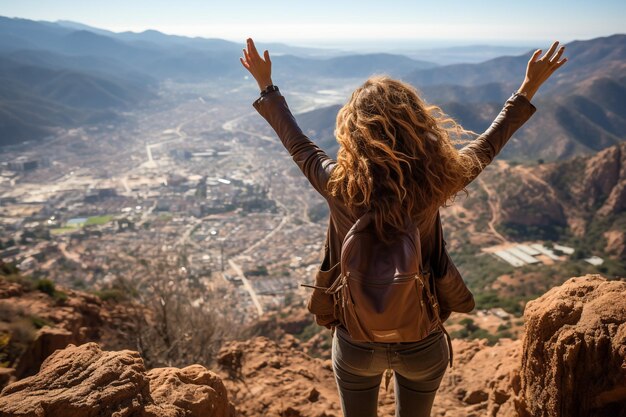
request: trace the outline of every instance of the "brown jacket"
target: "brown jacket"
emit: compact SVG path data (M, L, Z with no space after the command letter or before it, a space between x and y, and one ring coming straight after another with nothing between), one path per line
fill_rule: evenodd
M324 187L336 162L306 136L299 127L284 98L279 91L274 91L254 101L253 106L267 121L274 130L298 166L312 185L328 202L330 215L322 263L315 277L315 286L329 287L340 273L339 261L343 239L358 217L351 214L340 199L329 194ZM463 148L459 152L472 153L479 157L485 167L492 161L516 130L526 122L537 109L525 96L515 93L506 102L502 110L484 133ZM439 211L432 220L432 228L428 231L420 231L422 236L421 244L423 264L431 267L435 278L443 276L449 268L454 266L448 256L442 233ZM314 314L317 324L332 328L340 323L333 316L334 307L332 299L320 289L314 289L307 305L308 310ZM441 315L443 320L449 316L450 310L444 310ZM448 306L455 311L462 311L453 306ZM469 310L473 309L473 300ZM433 329L437 325L433 321Z

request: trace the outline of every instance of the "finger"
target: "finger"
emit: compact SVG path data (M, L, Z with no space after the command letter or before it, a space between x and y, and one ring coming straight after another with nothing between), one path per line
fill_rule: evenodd
M566 59L565 57L564 59L556 63L556 65L554 67L555 70L562 66L564 63L568 61L567 57Z
M246 63L243 58L239 57L241 58L239 58L242 64L245 68L249 70L250 68L249 64Z
M250 38L249 37L248 42L249 48L251 55L255 57L260 59L260 55L259 55L253 40Z
M245 50L247 49L243 49L244 55L245 58L248 63L252 62L251 61L250 57L247 51Z
M548 59L548 61L556 49L558 45L559 41L555 41L551 46L547 53L541 59L543 60Z
M266 62L270 64L271 64L270 55L269 57L269 52L270 51L266 50L264 52L264 57Z
M556 54L550 61L550 63L557 63L563 53L565 48L565 46L561 46Z
M543 50L539 49L534 52L535 53L531 56L530 61L531 62L535 62L537 58Z

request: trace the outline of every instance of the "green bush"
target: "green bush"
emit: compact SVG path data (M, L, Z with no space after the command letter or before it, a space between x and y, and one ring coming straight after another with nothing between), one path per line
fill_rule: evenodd
M317 323L313 322L311 323L305 327L301 333L295 335L299 340L303 341L307 341L317 334L320 330L320 326Z
M103 301L112 301L119 302L124 301L128 299L127 293L118 288L112 288L108 289L105 289L93 292L98 297Z
M60 304L64 303L67 299L68 297L66 293L62 291L57 291L55 290L53 295L53 299L58 303Z
M268 271L266 266L264 265L258 265L255 270L250 270L245 272L245 275L250 276L266 276L268 275Z
M467 331L471 333L479 329L479 328L475 323L473 319L469 318L464 318L458 323L464 326Z
M513 336L512 333L510 331L506 330L506 331L499 332L497 336L500 338L511 338L512 340Z
M508 330L510 326L507 324L500 324L497 329L498 332L500 332Z
M54 297L55 290L55 286L54 282L48 279L41 279L36 282L36 289L47 294L52 297L53 295Z
M31 321L33 325L36 329L39 329L47 325L51 326L51 323L45 319L42 318L38 316L30 316Z

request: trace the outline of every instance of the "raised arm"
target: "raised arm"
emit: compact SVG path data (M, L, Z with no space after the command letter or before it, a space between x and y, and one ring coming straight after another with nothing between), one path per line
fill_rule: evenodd
M559 61L565 47L561 46L557 51L558 42L556 40L542 58L537 59L542 50L536 50L528 62L525 79L520 87L506 102L503 108L487 130L477 138L460 150L461 154L471 158L476 158L480 162L472 176L463 186L469 184L495 157L501 150L510 138L535 112L536 108L530 101L541 85L561 66L566 62L567 58Z
M253 102L253 106L266 120L274 130L298 166L316 190L324 197L328 197L326 186L334 161L302 132L291 112L284 97L279 91L274 90L266 93ZM271 62L268 50L264 52L265 59L260 58L253 41L250 37L247 41L248 50L243 49L245 60L240 58L242 65L253 75L263 93L267 86L273 85L271 78Z
M501 150L515 131L519 129L536 111L536 107L525 97L519 93L514 93L505 103L503 108L486 131L479 136L466 146L459 150L460 154L473 160L473 164L474 169L471 178L467 178L465 183L460 188L465 187L478 176L487 165L490 164L495 157Z
M285 99L279 91L274 91L254 101L253 106L267 121L277 134L284 146L288 150L294 161L315 189L327 199L328 195L326 187L330 173L335 162L319 147L302 132L289 109Z

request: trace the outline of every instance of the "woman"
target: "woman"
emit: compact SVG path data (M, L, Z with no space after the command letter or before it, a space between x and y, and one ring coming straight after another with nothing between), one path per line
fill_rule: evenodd
M269 123L311 184L328 201L330 212L324 259L316 277L316 285L307 307L315 316L317 323L333 330L332 361L343 412L346 417L376 417L378 393L384 371L390 369L395 371L396 416L428 416L451 354L442 332L434 324L428 337L417 342L395 343L355 342L335 316L332 300L321 289L328 288L337 276L343 238L357 218L369 208L378 208L375 223L378 237L389 241L408 215L417 220L422 244L422 258L439 277L456 268L447 257L441 230L439 208L452 200L492 161L515 131L529 119L537 109L530 101L538 89L567 59L559 60L565 49L555 41L544 56L538 59L541 50L535 51L527 65L525 78L520 87L506 102L502 110L488 129L460 150L453 147L453 140L467 133L436 106L427 105L409 84L383 76L373 76L353 92L349 101L338 113L335 133L340 146L335 161L302 133L282 96L271 80L271 60L267 49L261 59L252 39L248 39L240 61L258 83L262 95L252 105ZM474 307L462 300L449 310L468 311ZM444 320L451 311L443 311Z

